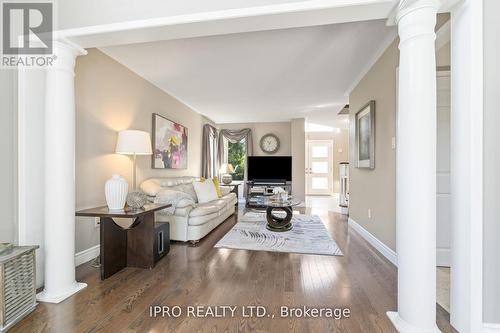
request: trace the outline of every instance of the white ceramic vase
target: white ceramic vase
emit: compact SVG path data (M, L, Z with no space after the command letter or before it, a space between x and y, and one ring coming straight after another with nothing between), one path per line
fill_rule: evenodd
M117 174L113 174L111 178L106 182L105 187L105 194L107 205L110 210L121 210L124 208L128 191L128 183L121 176Z
M222 183L228 185L232 183L233 179L232 180L232 175L230 174L223 174L221 177Z

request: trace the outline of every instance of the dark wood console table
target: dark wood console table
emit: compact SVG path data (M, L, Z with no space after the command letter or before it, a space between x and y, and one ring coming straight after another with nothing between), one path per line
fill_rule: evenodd
M171 206L170 204L153 204L148 204L142 209L131 209L127 207L121 211L110 211L107 206L99 207L83 210L76 212L76 216L89 217L96 217L100 218L100 231L101 279L106 279L122 269L126 267L153 268L155 264L154 246L155 238L155 221L154 212L167 208ZM129 228L125 229L115 223L114 218L125 218L134 219Z

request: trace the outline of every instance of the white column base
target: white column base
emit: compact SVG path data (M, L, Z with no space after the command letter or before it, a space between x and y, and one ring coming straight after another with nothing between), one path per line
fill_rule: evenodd
M403 333L441 333L441 332L437 326L437 324L435 327L428 329L423 329L419 327L416 327L410 324L404 320L399 316L398 312L394 312L388 311L387 315L398 332Z
M48 294L46 290L43 291L37 294L36 297L37 301L41 302L52 303L59 303L66 299L67 298L77 293L87 287L87 283L83 283L75 282L73 286L68 290L62 294L58 295L54 295Z

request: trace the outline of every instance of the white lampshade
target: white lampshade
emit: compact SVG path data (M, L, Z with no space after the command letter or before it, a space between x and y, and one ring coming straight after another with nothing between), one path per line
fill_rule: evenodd
M222 174L230 174L234 173L234 166L233 168L232 164L228 163L229 164L223 164L221 167L219 172Z
M118 133L118 138L116 148L116 153L130 155L134 154L139 155L152 155L151 140L149 133L144 131L134 130L123 130Z

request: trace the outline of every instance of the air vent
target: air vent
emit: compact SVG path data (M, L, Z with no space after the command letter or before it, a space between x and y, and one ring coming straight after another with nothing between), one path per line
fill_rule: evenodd
M39 247L15 247L7 253L0 254L0 332L4 332L29 313L35 308L36 304L35 265L35 250Z

